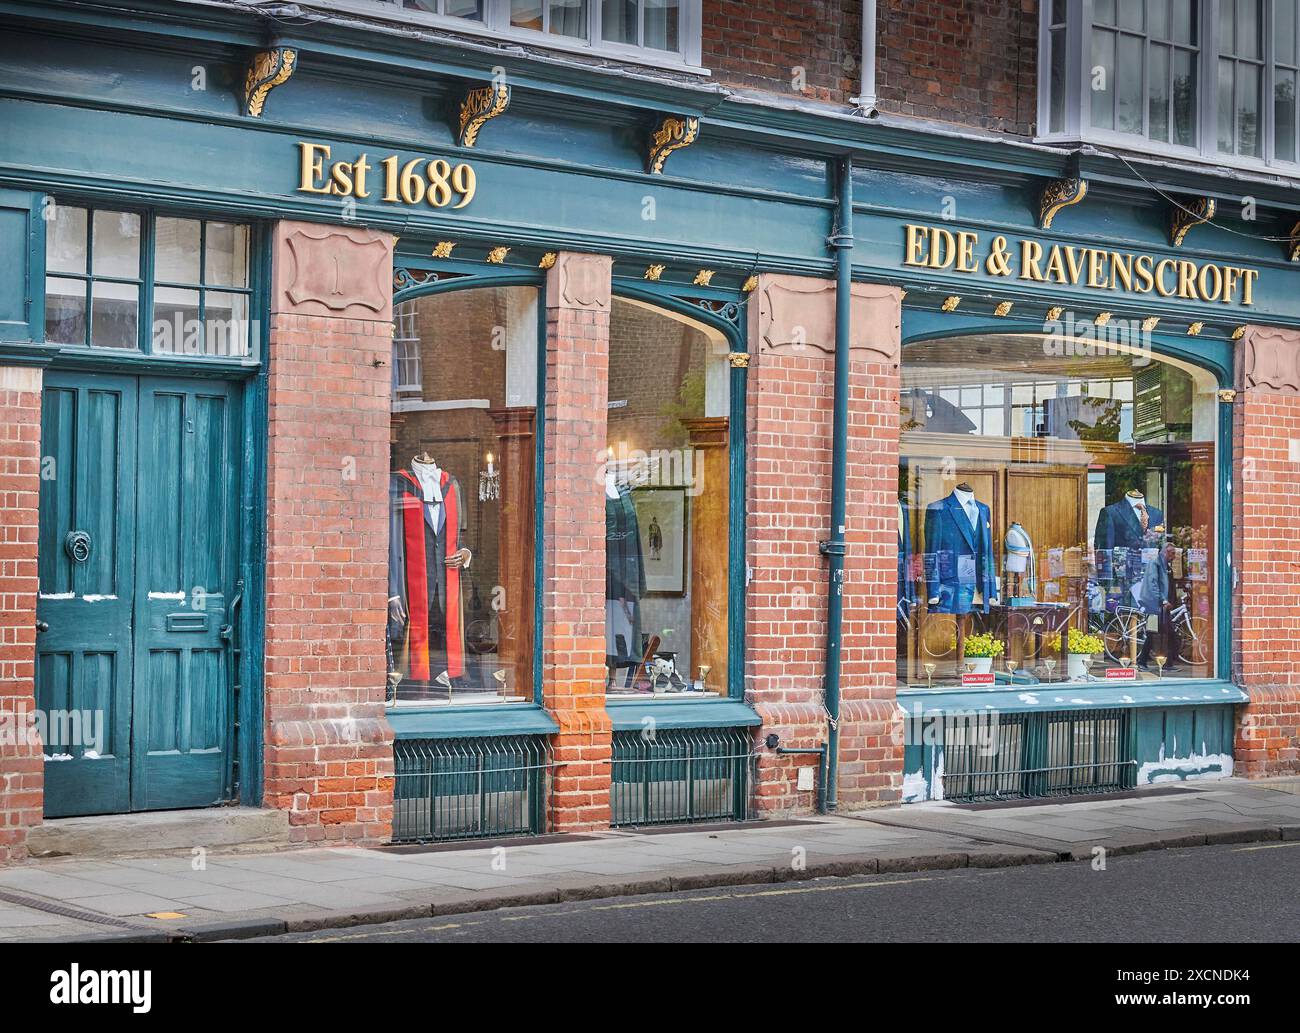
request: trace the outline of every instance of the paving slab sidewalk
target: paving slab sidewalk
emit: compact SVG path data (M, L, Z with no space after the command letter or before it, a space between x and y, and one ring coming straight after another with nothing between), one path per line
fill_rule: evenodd
M1096 845L1116 852L1256 839L1300 839L1300 779L1253 783L1230 780L1129 797L984 809L935 804L882 808L800 822L663 832L616 831L561 840L433 846L425 850L303 849L278 853L208 853L199 869L190 857L146 856L99 860L52 859L0 870L0 942L40 940L209 940L245 937L550 902L823 877L965 867L997 867L1088 858Z
M954 806L940 801L861 813L862 818L895 828L942 833L987 842L1054 852L1064 860L1090 859L1096 846L1115 854L1163 848L1262 840L1300 840L1300 777L1253 781L1231 778L1212 781L1179 783L1153 787L1130 796L1079 801L1062 800L987 807Z

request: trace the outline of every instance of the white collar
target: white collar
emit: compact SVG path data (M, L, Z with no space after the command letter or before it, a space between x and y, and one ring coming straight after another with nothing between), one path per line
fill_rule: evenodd
M1126 495L1125 497L1131 507L1135 509L1139 506L1143 506L1144 508L1148 508L1145 498L1136 498Z
M973 492L965 492L960 489L954 488L953 494L964 508L966 504L975 501L975 496Z
M436 463L424 464L413 461L411 465L411 471L422 489L424 503L442 503L442 495L440 481L442 472Z

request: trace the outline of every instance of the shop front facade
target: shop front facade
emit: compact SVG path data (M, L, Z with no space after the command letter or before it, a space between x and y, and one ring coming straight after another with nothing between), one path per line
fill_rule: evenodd
M15 1L0 74L3 428L3 753L0 858L21 858L30 830L60 818L236 804L287 811L293 841L373 844L756 818L942 797L971 800L1112 790L1171 780L1297 770L1296 569L1281 541L1300 455L1300 313L1290 247L1236 218L1238 185L1208 175L1150 185L1119 160L928 133L737 96L699 76L617 73L460 37L436 40L341 18L260 20L231 5L86 5L74 12ZM1289 227L1285 190L1258 186L1258 220Z

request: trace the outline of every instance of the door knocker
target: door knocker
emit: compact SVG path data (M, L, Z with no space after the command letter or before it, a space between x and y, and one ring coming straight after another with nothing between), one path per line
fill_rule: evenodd
M75 563L84 563L89 559L92 549L92 543L90 534L83 530L69 531L64 540L65 550Z

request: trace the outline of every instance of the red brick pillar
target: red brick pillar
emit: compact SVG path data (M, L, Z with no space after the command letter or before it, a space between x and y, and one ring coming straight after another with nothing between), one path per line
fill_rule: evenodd
M269 353L269 415L265 680L265 804L290 811L291 836L298 841L383 842L391 837L393 784L392 731L384 715L387 531L392 314L392 235L364 230L281 221L276 227Z
M34 688L36 607L38 583L37 558L42 373L37 367L0 367L0 500L0 863L25 859L27 830L41 823L43 802L43 752L34 721L36 710Z
M807 811L815 804L814 793L796 791L796 769L814 763L810 757L779 757L762 745L762 738L775 731L786 746L807 747L827 741L827 720L823 702L826 649L827 564L818 544L829 537L835 335L833 282L801 277L762 275L750 311L750 365L748 373L747 512L751 576L746 609L746 695L765 721L759 735L758 808L765 813ZM853 290L853 332L850 361L847 514L838 797L841 810L899 798L903 750L895 696L895 620L899 422L900 290L857 283Z
M1233 678L1252 697L1239 722L1235 754L1237 773L1252 777L1300 773L1300 560L1293 546L1294 531L1300 522L1300 331L1249 326L1237 350L1237 388L1233 416L1233 565L1236 577L1233 600Z
M605 535L604 490L598 473L606 441L609 334L612 260L607 256L561 253L548 274L546 291L547 323L545 420L545 477L543 615L543 692L545 705L561 726L553 742L557 764L552 791L552 822L556 831L578 831L609 827L612 724L605 709Z

